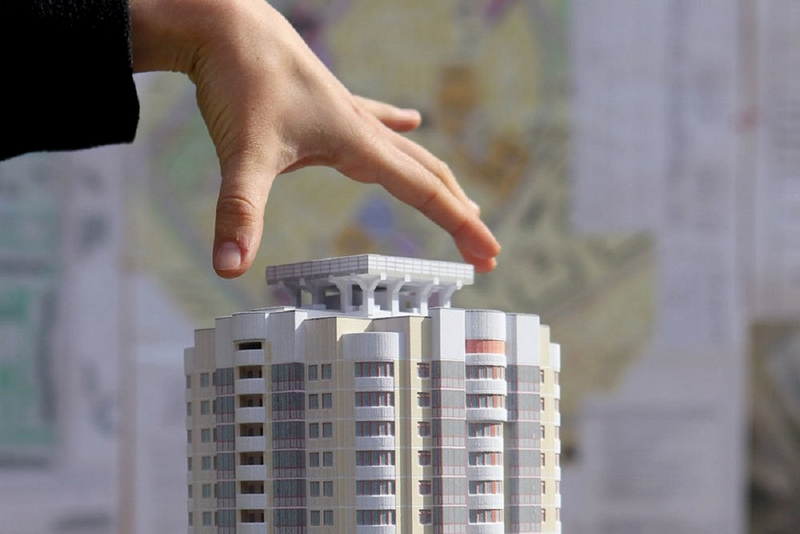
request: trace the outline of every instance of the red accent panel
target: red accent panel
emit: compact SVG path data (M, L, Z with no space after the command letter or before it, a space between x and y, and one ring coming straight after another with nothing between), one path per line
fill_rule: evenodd
M505 342L498 340L468 340L466 342L465 349L466 353L488 353L505 354Z

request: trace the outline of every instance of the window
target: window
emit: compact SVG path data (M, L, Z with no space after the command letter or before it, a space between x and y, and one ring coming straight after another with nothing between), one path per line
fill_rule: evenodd
M546 483L545 481L541 481L541 494L544 495L546 494Z
M419 520L420 524L426 525L431 524L432 520L432 513L430 509L422 509L419 513Z
M323 423L322 424L322 437L325 438L331 438L333 433L333 429L332 424L331 422L325 422Z
M427 495L431 494L432 485L430 480L420 480L419 483L418 490L421 495Z
M318 394L309 394L308 397L308 406L309 410L315 410L319 408L319 398Z
M468 379L505 379L505 368L501 366L485 365L470 365L466 367L465 376Z
M430 407L430 393L426 392L418 392L417 396L418 398L418 405L421 407Z
M555 455L555 464L556 466L560 466L560 455L561 454L557 453Z
M545 373L544 369L540 369L539 374L540 372L540 381L543 385L545 382Z
M394 406L394 392L374 391L355 392L355 407L361 407Z
M188 487L188 498L191 499L193 498L193 488L192 484L189 484Z
M540 437L541 439L545 439L545 427L544 425L540 425Z
M322 364L321 367L321 376L322 380L328 380L332 379L332 364Z
M468 423L468 437L502 437L502 424L498 423Z
M468 456L468 461L470 466L493 465L502 465L502 452L486 451L480 452L470 452Z
M333 465L333 452L331 451L326 451L328 452L323 452L323 467L332 467Z
M323 393L322 396L322 408L325 409L331 409L332 407L332 393Z
M328 497L332 497L334 496L333 485L333 481L324 481L323 484L323 496Z
M546 510L543 506L541 509L541 520L542 522L546 522Z
M431 465L431 451L425 450L421 450L418 454L418 461L419 465L424 466Z
M546 465L546 454L544 453L540 453L540 465L541 467L545 467Z
M312 510L314 511L310 511L310 525L313 526L320 526L320 511L316 510Z
M187 402L186 405L186 415L187 417L191 417L192 416L191 407L191 402Z
M359 378L362 377L394 377L394 362L355 362L355 377Z
M186 389L191 389L191 375L186 375Z
M202 525L205 526L211 526L212 524L212 513L210 512L203 512L202 515Z
M188 526L193 526L193 514L194 513L190 512L188 514Z
M314 439L319 438L319 424L317 423L310 423L309 426L309 437L310 439Z
M418 432L419 436L425 437L429 437L431 434L431 426L430 422L422 421L418 423Z
M187 469L190 473L192 470L192 458L190 457L188 458L187 459Z
M356 421L356 436L361 437L390 436L395 436L395 421Z
M469 408L501 408L505 407L505 395L493 394L467 394L466 405Z
M211 470L211 464L212 466L211 457L209 456L203 456L201 459L201 470Z
M209 387L210 385L210 374L206 372L207 373L201 373L200 376L200 386L203 387Z
M379 480L356 480L356 495L395 495L395 479L381 479Z
M334 523L334 519L333 510L325 510L323 513L323 522L325 526L332 526Z
M318 380L318 366L316 365L310 365L309 364L307 374L308 372L308 380L310 381L314 381Z
M356 466L395 466L395 451L390 451L382 450L380 451L356 451Z
M318 452L311 452L313 453L309 453L309 466L312 467L319 467L320 463L320 456Z
M204 443L209 443L211 440L211 433L210 429L206 428L202 429L201 430L201 442Z
M544 397L540 397L540 409L541 411L545 411L546 408L545 399Z
M210 498L212 497L211 488L211 484L203 484L202 487L202 498Z
M503 492L502 485L502 481L483 480L469 481L469 495L499 494Z
M498 523L502 521L501 510L494 509L486 510L482 510L470 510L469 515L469 523Z
M190 444L191 444L192 440L192 432L191 430L187 430L186 432L187 438L187 443Z
M356 525L396 525L396 514L395 510L356 510Z
M417 371L418 377L423 378L430 378L430 364L426 363L417 363Z
M313 497L319 497L320 495L320 483L318 482L313 481L309 483L310 496Z
M201 415L209 415L210 413L210 401L206 400L205 401L201 401Z

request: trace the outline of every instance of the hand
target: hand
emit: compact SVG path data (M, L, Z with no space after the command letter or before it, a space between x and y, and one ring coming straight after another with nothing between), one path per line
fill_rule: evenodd
M251 266L261 239L264 211L271 185L277 175L311 165L329 165L358 182L379 184L397 198L416 208L451 234L462 256L480 272L492 271L500 247L488 228L480 220L478 207L467 197L446 165L419 145L396 133L415 129L421 121L418 113L352 95L325 67L284 18L263 0L131 0L134 71L167 70L185 72L195 84L198 104L217 151L222 179L217 207L213 263L217 274L226 278L238 277Z

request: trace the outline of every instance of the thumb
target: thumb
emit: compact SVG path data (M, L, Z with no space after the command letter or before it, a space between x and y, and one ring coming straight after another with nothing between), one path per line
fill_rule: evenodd
M213 251L213 263L216 273L222 278L235 278L245 273L251 266L256 256L262 235L264 211L270 188L274 179L274 174L265 175L265 168L239 161L229 173L224 170L216 210L215 237Z

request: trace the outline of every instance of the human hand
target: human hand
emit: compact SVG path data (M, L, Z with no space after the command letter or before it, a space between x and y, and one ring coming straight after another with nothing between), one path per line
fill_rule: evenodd
M282 15L262 0L131 0L134 71L169 70L186 73L195 84L198 104L217 151L222 179L217 207L213 262L218 275L225 278L239 277L252 265L261 239L264 211L271 185L277 175L312 165L329 165L358 182L379 184L398 199L416 208L451 234L463 258L481 272L493 270L500 247L488 228L480 220L478 207L467 197L446 165L419 145L396 133L415 129L421 120L417 112L354 96L324 66Z

